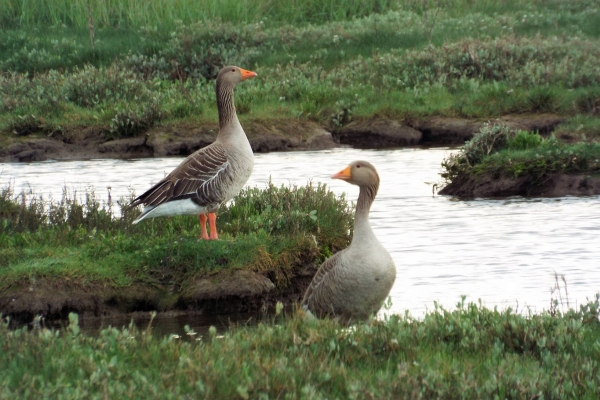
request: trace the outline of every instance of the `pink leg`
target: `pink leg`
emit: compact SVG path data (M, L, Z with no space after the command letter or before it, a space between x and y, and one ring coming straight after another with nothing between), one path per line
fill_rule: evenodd
M199 220L201 231L200 239L203 240L209 240L209 238L206 227L207 216L204 214L200 214L199 216Z
M218 237L216 225L216 214L214 213L209 213L208 216L209 223L210 229L210 240L218 240Z

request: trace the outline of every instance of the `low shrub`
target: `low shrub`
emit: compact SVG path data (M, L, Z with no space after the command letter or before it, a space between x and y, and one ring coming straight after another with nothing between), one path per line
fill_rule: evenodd
M133 105L129 103L115 106L113 110L114 114L110 122L110 127L108 137L112 139L123 137L131 137L145 131L160 121L164 114L159 105L158 101L155 100L137 105Z
M107 68L98 68L88 65L80 69L75 70L69 75L69 79L65 81L61 88L62 94L66 100L82 107L91 108L103 103L113 104L123 100L139 102L145 102L149 100L152 95L151 88L147 83L142 80L132 71L116 63Z
M58 114L65 109L65 103L60 91L65 79L64 75L56 71L51 71L47 73L33 75L14 73L0 73L0 112L15 113L25 114L24 110L28 110L32 113L40 115L54 115Z
M180 20L167 45L157 53L150 56L142 54L130 54L125 58L124 63L126 67L141 74L145 79L156 78L165 80L214 79L220 69L225 65L249 65L253 59L261 53L259 49L262 39L262 33L256 30L253 25L234 26L220 21L212 21L187 25L183 25Z

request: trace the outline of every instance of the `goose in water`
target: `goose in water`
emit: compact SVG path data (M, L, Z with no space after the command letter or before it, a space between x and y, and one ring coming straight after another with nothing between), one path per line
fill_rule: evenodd
M135 224L147 218L177 215L199 215L201 230L200 239L218 239L215 213L221 205L234 197L244 186L251 174L254 163L252 150L246 135L237 117L233 92L236 85L244 80L255 77L257 73L234 66L228 66L219 71L216 81L216 95L219 120L219 131L215 141L210 145L200 149L186 158L181 164L163 179L130 203L129 208L143 204L145 207L142 213L133 223ZM207 218L210 226L210 236L208 236L206 225Z
M378 312L391 289L396 277L396 268L390 255L374 235L369 222L369 211L378 191L380 180L377 172L373 165L365 161L354 161L343 170L331 177L335 179L341 179L358 186L360 190L356 208L353 238L349 247L337 253L323 263L314 277L305 294L302 304L303 308L316 317L334 316L346 321L364 319Z

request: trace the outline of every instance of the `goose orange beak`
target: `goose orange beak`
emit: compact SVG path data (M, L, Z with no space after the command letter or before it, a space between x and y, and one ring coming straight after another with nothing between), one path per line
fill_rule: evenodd
M336 179L347 180L351 178L351 170L350 165L343 170L331 176L331 178Z
M242 76L242 80L244 80L255 77L258 75L255 72L247 70L240 68L240 71Z

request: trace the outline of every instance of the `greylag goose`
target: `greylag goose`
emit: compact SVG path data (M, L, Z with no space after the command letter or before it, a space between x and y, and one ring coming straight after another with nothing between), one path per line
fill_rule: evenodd
M233 92L236 85L244 80L255 77L257 73L234 66L230 66L222 68L216 77L216 95L219 119L219 131L215 141L210 145L200 149L186 158L181 164L163 179L130 203L129 208L143 204L145 207L142 213L133 223L135 224L145 219L163 216L182 215L198 215L201 228L200 239L218 239L215 213L221 205L234 197L244 186L251 174L254 163L252 150L246 135L237 117ZM206 225L207 218L210 226L210 236L208 236Z
M303 308L316 317L334 316L346 321L361 319L366 319L371 315L377 313L390 291L396 278L396 268L390 255L378 240L371 228L369 221L369 211L378 191L380 180L377 172L373 165L365 161L354 161L343 170L331 177L335 179L340 179L359 186L360 190L356 208L353 238L349 247L335 254L321 265L306 292L302 304Z

